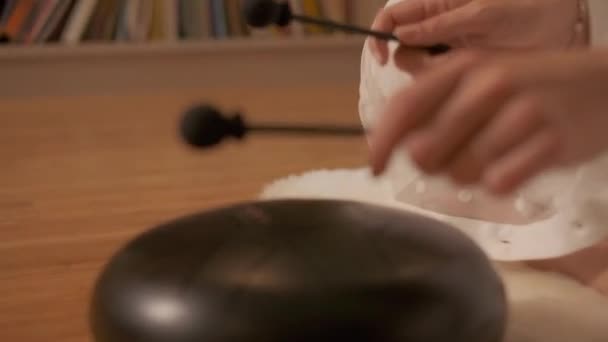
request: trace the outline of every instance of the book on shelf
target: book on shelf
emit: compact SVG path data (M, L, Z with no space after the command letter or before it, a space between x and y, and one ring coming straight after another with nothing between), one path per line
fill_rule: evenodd
M16 45L27 45L53 43L72 45L88 42L138 42L204 40L220 40L236 38L282 38L318 36L344 33L317 26L294 21L285 27L251 28L245 22L242 13L242 0L0 0L0 42ZM293 12L309 16L327 19L337 22L369 27L377 10L384 4L386 0L281 0L289 2Z

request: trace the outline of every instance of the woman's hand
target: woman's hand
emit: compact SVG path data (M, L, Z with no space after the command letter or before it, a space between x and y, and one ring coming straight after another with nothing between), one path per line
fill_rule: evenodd
M459 184L483 183L490 191L499 194L509 193L538 173L549 168L579 163L596 157L608 147L608 51L582 52L533 52L493 55L481 55L465 52L439 58L434 66L417 75L417 81L399 91L391 97L370 137L372 168L376 174L381 173L396 146L403 141L412 159L422 171L431 174L445 173Z
M503 49L560 49L575 45L586 45L585 25L578 26L581 31L579 35L574 34L580 18L584 16L579 7L579 0L405 0L380 10L372 26L373 29L388 32L393 32L404 45L431 45L443 43L455 47L465 47ZM388 50L386 41L372 39L371 48L380 63L385 64L388 58Z

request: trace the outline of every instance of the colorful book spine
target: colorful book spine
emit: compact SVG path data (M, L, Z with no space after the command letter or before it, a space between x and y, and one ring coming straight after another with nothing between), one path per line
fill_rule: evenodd
M70 44L76 44L81 40L87 25L94 11L97 4L97 0L80 0L75 5L69 16L67 24L62 33L61 40L63 43Z
M210 0L210 11L212 15L212 19L211 21L213 37L217 39L223 39L229 37L229 32L227 22L227 18L225 2L224 0Z

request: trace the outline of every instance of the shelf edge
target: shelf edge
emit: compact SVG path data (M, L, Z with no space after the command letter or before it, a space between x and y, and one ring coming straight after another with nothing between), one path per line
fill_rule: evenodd
M365 40L359 37L342 36L338 37L330 37L271 39L235 39L211 41L187 41L140 43L88 43L72 46L55 44L32 46L6 46L0 47L0 60L4 61L30 59L51 58L118 57L152 55L176 55L191 54L228 53L281 50L340 49L358 47L362 47Z

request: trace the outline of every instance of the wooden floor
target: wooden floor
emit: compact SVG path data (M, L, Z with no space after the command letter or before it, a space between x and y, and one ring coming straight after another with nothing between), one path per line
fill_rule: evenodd
M245 109L250 120L270 120L357 123L357 85L353 83L309 86L221 88L131 93L124 95L92 95L0 98L0 304L0 341L15 342L55 342L90 341L87 323L88 304L91 288L100 269L116 249L135 235L165 220L196 211L254 198L265 183L282 176L317 168L363 166L367 160L365 144L362 138L320 138L250 137L245 144L230 143L217 150L207 152L193 151L182 144L175 131L181 110L205 96L224 109Z

